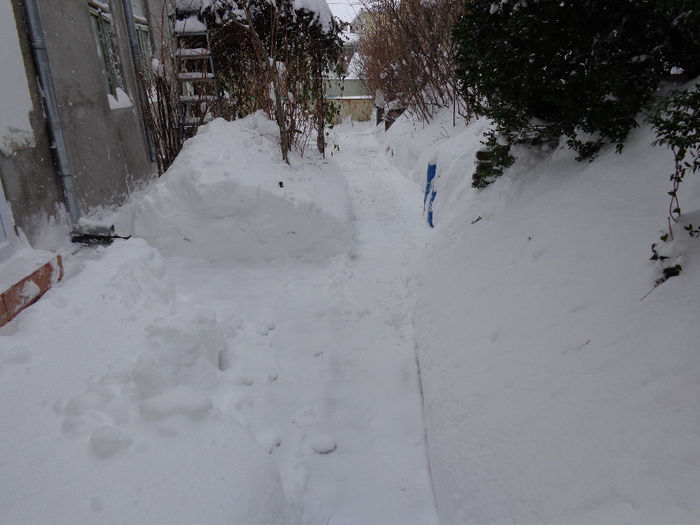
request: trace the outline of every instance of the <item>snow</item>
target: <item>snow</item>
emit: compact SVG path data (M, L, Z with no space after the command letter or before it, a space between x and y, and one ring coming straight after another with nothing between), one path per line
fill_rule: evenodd
M121 88L117 87L116 90L116 95L108 94L108 98L110 109L118 109L129 108L133 105L131 100L127 93Z
M362 78L362 59L361 54L357 52L353 54L353 55L348 66L346 79L357 79Z
M35 146L35 140L28 114L33 110L33 106L28 86L22 55L20 48L12 4L4 1L0 6L0 69L3 73L0 77L0 91L3 95L0 99L0 153L4 155L10 155L19 148Z
M199 129L170 169L119 209L96 212L90 219L135 236L106 247L64 249L65 277L32 306L0 330L0 440L3 444L0 508L7 523L231 523L288 525L520 523L695 523L699 514L700 452L698 336L700 245L676 226L676 241L660 249L684 269L641 300L661 273L648 248L665 226L671 152L649 146L654 137L647 127L636 129L621 156L607 150L592 164L578 164L569 150L517 152L518 162L490 187L479 192L470 187L474 160L487 121L453 125L447 111L426 126L401 116L386 134L368 124L343 124L332 131L328 158L291 153L289 166L280 161L277 128L260 113L231 123L218 119ZM700 218L700 180L690 176L681 191L685 225ZM436 163L435 229L428 228L422 210L427 163Z
M337 172L309 164L303 172L278 162L277 129L261 112L233 125L217 118L187 144L166 177L162 177L143 197L125 208L116 223L125 221L125 227L165 254L189 255L218 261L241 260L251 261L292 257L307 260L319 260L342 252L349 240L347 183Z
M26 277L39 269L48 262L55 258L55 254L46 251L36 250L26 247L22 244L18 249L0 263L0 293L4 292L21 281ZM60 272L56 263L52 277L57 279Z
M674 160L669 150L649 147L654 137L647 127L634 131L621 156L607 150L593 164L577 164L567 149L537 153L518 151L518 163L492 186L478 193L469 186L474 158L485 122L451 128L448 114L423 130L403 117L390 129L387 144L398 164L423 181L428 161L436 161L438 173L434 236L423 255L414 317L424 390L431 468L442 523L694 523L700 511L695 495L700 485L700 425L696 416L700 389L700 369L697 363L699 294L689 292L698 288L700 253L698 243L676 227L676 242L670 251L682 254L683 272L640 301L661 271L651 260L649 246L666 226L668 178ZM680 189L687 221L697 217L700 206L700 185L694 176Z
M206 24L198 19L197 16L193 15L185 19L175 21L174 28L175 33L195 33L204 32L208 30Z
M259 114L230 124L219 119L199 129L168 172L111 215L91 218L137 236L108 247L65 253L66 276L34 306L0 330L1 375L0 392L6 400L0 438L13 455L4 459L0 507L12 523L113 523L216 523L337 525L358 520L368 523L436 524L428 472L417 375L405 287L422 228L418 205L411 199L417 186L403 178L375 148L370 128L341 127L336 138L344 144L329 160L292 154L290 167L279 160L276 127Z
M316 14L318 20L325 31L329 30L333 16L326 0L294 0L294 9L297 10L303 9Z

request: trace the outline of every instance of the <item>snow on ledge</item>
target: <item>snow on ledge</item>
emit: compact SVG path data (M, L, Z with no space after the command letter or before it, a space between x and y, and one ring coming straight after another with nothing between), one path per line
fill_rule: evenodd
M108 98L110 109L120 109L132 107L133 103L127 93L120 88L117 88L116 92L117 96L111 95L113 94L108 94Z

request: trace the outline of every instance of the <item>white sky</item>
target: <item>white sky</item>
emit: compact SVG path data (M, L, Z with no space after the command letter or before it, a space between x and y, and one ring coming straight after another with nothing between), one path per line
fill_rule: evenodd
M334 15L344 21L351 22L355 16L362 8L362 0L326 0L333 14Z

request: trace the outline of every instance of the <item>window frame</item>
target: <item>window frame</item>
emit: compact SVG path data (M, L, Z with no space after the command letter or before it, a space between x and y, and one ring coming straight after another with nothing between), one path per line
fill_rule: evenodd
M119 52L119 48L114 27L114 20L110 9L108 5L92 0L88 0L88 8L94 37L96 44L98 56L109 94L118 98L118 89L125 91L125 85L121 70L121 64Z

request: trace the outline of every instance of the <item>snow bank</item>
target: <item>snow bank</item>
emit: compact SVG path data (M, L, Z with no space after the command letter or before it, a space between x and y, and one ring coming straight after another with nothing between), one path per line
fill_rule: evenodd
M239 260L254 261L293 257L308 260L319 260L343 251L349 238L347 219L349 213L346 181L327 164L308 162L292 154L291 167L280 160L276 126L261 113L233 122L218 119L200 129L199 133L187 142L173 165L145 194L140 194L112 220L142 237L166 255L185 255L217 260Z
M430 461L442 524L524 523L695 523L700 512L700 422L696 414L700 391L700 366L698 358L700 295L695 292L700 284L700 246L677 226L675 251L684 270L641 301L661 272L648 249L665 226L672 156L669 151L649 146L654 136L646 127L635 131L621 156L607 150L592 164L577 163L566 149L538 153L518 152L519 160L507 174L486 190L476 191L469 186L484 122L452 128L448 116L423 129L402 116L387 133L387 152L415 179L423 178L428 161L437 162L436 229L423 259L415 321L424 392ZM687 220L700 216L700 182L690 176L679 194Z
M290 525L297 522L289 509L276 467L249 432L220 411L214 400L222 389L230 389L224 373L232 360L222 326L213 310L181 302L167 273L161 255L141 239L134 239L67 258L66 279L49 291L42 300L0 331L1 396L6 400L0 434L4 449L13 453L3 457L3 488L0 499L4 522L22 524L49 523L152 524L231 523Z

